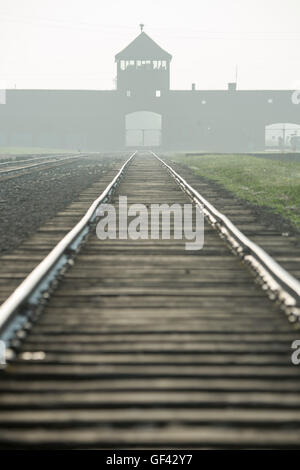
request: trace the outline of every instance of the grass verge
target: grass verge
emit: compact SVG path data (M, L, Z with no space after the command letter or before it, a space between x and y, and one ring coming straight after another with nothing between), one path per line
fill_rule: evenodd
M173 161L184 164L190 168L197 174L217 182L241 198L250 201L256 205L269 207L275 212L280 214L290 221L299 229L300 227L300 162L287 162L254 157L246 155L203 155L187 156L178 154L171 157Z

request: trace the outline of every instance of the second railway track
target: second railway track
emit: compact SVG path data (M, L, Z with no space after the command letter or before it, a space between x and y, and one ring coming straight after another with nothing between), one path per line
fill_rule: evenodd
M51 169L59 166L64 165L78 159L84 157L84 155L74 155L62 156L52 155L45 157L44 156L26 160L22 161L5 162L0 164L0 181L2 181L14 178L32 173L33 171Z
M270 301L249 270L230 250L213 227L206 223L204 248L198 252L187 252L181 240L98 240L94 229L45 305L40 315L29 331L25 320L14 333L3 318L9 309L0 310L3 336L10 329L11 348L16 355L0 375L0 447L5 448L156 448L169 446L175 448L300 448L300 370L291 364L291 344L297 337L297 332L288 321L288 316L297 315L297 308L291 305L286 308L289 315L285 316L278 304ZM127 166L125 175L113 196L113 202L120 195L128 195L128 203L174 203L184 204L190 201L159 160L150 154L135 156ZM49 251L48 231L36 246L34 240L24 244L23 263L31 261L34 247L42 253ZM297 294L298 285L296 279L288 295ZM2 280L2 292L9 291L8 280ZM292 265L294 255L287 255ZM13 260L13 256L6 256L6 262Z

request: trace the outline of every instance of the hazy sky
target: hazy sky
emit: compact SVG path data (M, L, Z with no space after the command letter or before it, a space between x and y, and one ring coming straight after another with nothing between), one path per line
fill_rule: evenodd
M28 88L54 88L111 89L116 72L114 60L114 55L127 45L139 32L139 23L145 23L145 31L173 56L171 72L171 85L173 89L189 89L194 81L199 89L225 89L228 81L234 81L236 65L238 63L238 86L242 89L300 89L300 0L83 0L0 0L0 80L5 82L7 87Z

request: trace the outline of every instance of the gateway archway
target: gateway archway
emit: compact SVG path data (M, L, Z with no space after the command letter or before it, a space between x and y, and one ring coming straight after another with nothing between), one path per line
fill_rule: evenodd
M125 123L126 135L125 140L126 146L133 147L157 147L161 145L162 123L162 116L157 113L146 111L141 111L137 112L130 113L125 116Z

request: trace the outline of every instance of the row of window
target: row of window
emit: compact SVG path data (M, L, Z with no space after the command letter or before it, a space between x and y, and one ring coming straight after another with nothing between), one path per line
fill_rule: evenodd
M152 60L154 61L148 60L121 60L120 62L120 66L121 70L134 69L161 70L166 70L167 68L167 61L165 60Z

